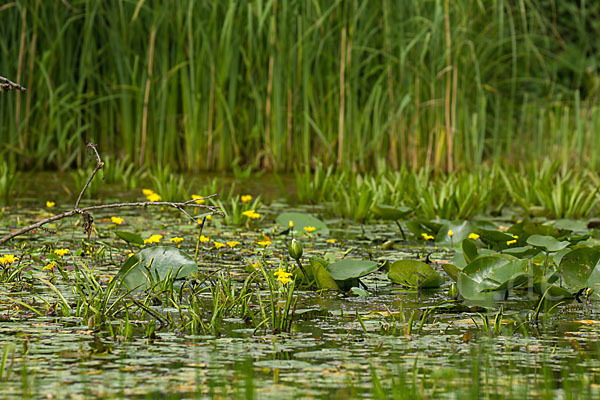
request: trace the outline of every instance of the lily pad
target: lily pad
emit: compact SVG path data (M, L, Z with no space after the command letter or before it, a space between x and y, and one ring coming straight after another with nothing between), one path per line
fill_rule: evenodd
M122 266L118 274L125 286L131 290L144 290L150 288L151 284L159 282L170 276L176 279L184 278L198 270L198 266L191 257L174 247L162 246L155 246L143 250L139 253L130 257Z
M567 241L559 241L552 236L536 235L532 235L527 239L527 243L531 245L536 247L541 248L548 252L554 252L559 251L565 248L571 244Z
M139 235L131 232L123 231L114 231L115 235L122 239L128 243L129 243L137 245L144 245L144 239Z
M325 235L329 235L329 230L324 222L309 214L300 213L296 212L286 212L277 216L276 221L279 226L287 228L289 226L289 222L292 221L296 232L304 232L304 228L308 227L312 227L316 228L314 232Z
M316 258L311 258L310 263L314 276L317 286L321 289L329 289L337 291L341 291L335 280L334 280L324 266L326 265L324 260Z
M526 283L531 276L528 266L529 264L527 260L521 260L505 255L491 255L480 257L465 267L459 277L458 284L458 288L461 295L466 298L476 299L480 297L477 293L508 290Z
M348 279L359 278L374 272L379 268L379 264L373 261L363 260L346 259L329 264L326 268L332 278L338 281L343 281Z
M474 226L468 221L451 221L440 228L436 236L436 243L442 245L446 245L450 246L459 244L465 239L475 230ZM454 235L451 238L448 234L451 229Z
M443 283L443 279L433 267L423 262L415 260L399 260L391 264L388 274L388 278L393 282L411 288L437 288Z
M583 247L571 251L563 256L558 269L564 278L565 284L576 291L588 287L596 288L600 287L600 250L587 247Z
M397 207L392 206L383 204L378 204L372 207L373 213L380 218L387 220L398 220L404 218L409 215L412 211L412 209L408 207L401 206Z

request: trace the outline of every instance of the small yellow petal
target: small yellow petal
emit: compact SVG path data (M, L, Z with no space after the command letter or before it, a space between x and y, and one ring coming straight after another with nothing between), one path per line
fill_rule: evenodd
M50 208L54 207L56 203L51 201L47 201L46 203L46 207L49 208Z
M251 195L247 194L248 195L242 195L241 197L241 201L244 203L246 203L252 200L253 197Z

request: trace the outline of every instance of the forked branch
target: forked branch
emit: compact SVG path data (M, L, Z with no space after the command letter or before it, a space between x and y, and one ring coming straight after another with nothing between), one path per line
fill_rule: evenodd
M0 90L1 92L8 91L15 89L26 93L27 89L19 84L12 81L4 77L0 76Z

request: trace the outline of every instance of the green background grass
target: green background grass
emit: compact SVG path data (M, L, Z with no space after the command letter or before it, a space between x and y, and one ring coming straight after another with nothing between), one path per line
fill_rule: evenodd
M548 157L563 164L595 168L599 166L600 129L598 51L600 5L593 2L546 0L440 0L374 1L273 0L269 1L19 0L0 5L0 74L27 86L28 94L3 93L0 100L0 155L20 168L55 168L62 170L87 164L84 142L96 141L103 152L135 161L139 165L168 165L179 170L228 170L237 164L282 171L317 160L343 169L368 170L385 166L452 170L476 167L483 161L503 159L513 163Z

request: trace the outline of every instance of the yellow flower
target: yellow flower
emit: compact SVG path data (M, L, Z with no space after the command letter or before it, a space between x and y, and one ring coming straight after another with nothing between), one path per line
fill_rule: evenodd
M289 228L293 229L294 227L294 222L291 220L289 220Z
M11 264L18 261L18 258L13 255L9 254L6 255L0 258L0 262L2 265Z
M46 206L47 208L51 208L55 206L56 203L51 201L46 201Z
M242 195L241 197L241 201L244 203L246 203L252 200L254 198L250 195Z
M311 226L307 226L303 228L306 232L311 233L315 231L316 229L316 227Z
M254 210L249 210L241 213L243 215L251 219L257 219L261 217L261 214L258 213Z
M225 244L220 242L215 241L213 242L216 249L219 249L225 246Z
M204 218L206 218L206 220L211 221L212 219L212 215L208 215Z
M67 248L63 249L58 249L54 250L54 253L59 256L65 256L69 251L69 249Z
M517 242L517 241L515 238L514 240L510 240L506 242L507 246L509 246Z
M259 263L257 262L250 265L255 269L259 269Z
M518 239L520 237L517 235L513 235L511 236L515 239Z
M115 216L111 217L111 221L116 224L119 225L123 223L124 221L124 219L119 217L113 217Z
M164 236L159 234L155 234L153 235L152 235L147 239L144 240L145 245L146 244L159 243L160 241L163 237Z
M331 244L335 244L336 243L336 239L332 238L330 239L328 239L325 241Z
M203 196L192 194L192 199L196 200L195 203L198 204L203 204L205 203L205 199L204 201Z
M430 235L426 233L422 233L421 235L426 241L430 240L434 240L434 236Z
M272 242L269 238L269 240L265 240L259 241L257 243L258 245L266 247L272 244Z
M153 193L147 196L147 200L151 202L156 202L161 200L162 198L161 196L156 193Z
M174 237L170 239L170 242L179 243L184 240L182 237Z
M450 229L448 231L448 235L451 239L454 235L454 232Z
M479 235L475 233L470 233L468 237L470 239L476 240L479 239L480 235Z
M285 272L282 268L279 268L278 271L274 272L274 275L278 278L276 279L284 284L284 285L290 282L291 281L290 277L292 276L292 273Z
M199 242L205 243L209 241L210 240L209 237L205 236L206 235L201 235L199 239L201 241Z
M239 244L241 243L238 241L227 241L226 244L231 248L233 248Z
M44 266L42 270L48 270L52 271L55 267L56 266L55 261L52 261L49 263L45 266Z
M143 195L147 197L152 195L156 193L152 190L148 189L142 189Z

